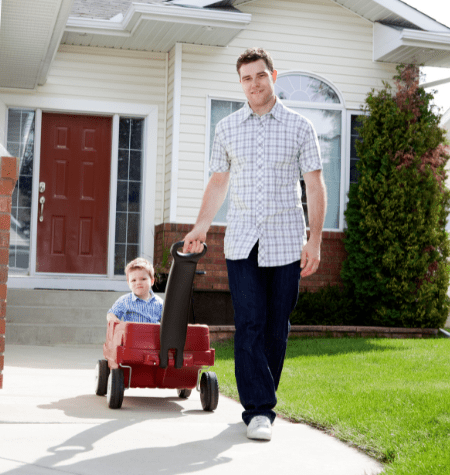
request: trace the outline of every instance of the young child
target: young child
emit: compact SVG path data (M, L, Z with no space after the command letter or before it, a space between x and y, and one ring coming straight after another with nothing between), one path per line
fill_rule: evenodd
M145 323L157 323L161 320L163 304L163 300L159 297L155 295L151 289L155 279L153 266L146 259L138 258L129 263L126 267L127 282L132 292L119 298L108 312L107 317L107 321L123 321Z

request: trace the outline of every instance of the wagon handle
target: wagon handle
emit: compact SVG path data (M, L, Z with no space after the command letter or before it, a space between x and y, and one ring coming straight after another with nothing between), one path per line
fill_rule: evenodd
M207 253L207 247L206 243L202 243L204 247L202 252L200 253L190 253L182 254L176 251L184 246L184 241L180 241L178 242L173 244L171 248L171 254L175 260L193 260L196 262Z

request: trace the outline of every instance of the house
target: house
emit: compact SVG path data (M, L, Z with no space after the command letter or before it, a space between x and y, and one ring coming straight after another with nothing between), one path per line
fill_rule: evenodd
M392 79L398 62L414 62L430 66L450 67L450 28L398 0L167 0L134 2L130 0L1 0L0 37L0 143L4 143L11 154L21 156L20 179L13 197L11 225L9 290L54 289L127 291L127 285L123 274L125 263L139 254L160 263L165 248L185 234L195 221L208 177L208 159L217 121L241 107L245 99L235 68L236 59L248 46L262 46L271 52L279 75L276 85L277 95L289 106L311 119L319 133L328 197L321 270L301 285L312 287L339 282L340 263L346 257L342 244L346 198L350 183L355 180L355 124L368 91ZM208 238L209 250L199 267L207 273L196 277L195 288L207 292L210 300L228 290L222 243L226 222L226 202L217 216Z

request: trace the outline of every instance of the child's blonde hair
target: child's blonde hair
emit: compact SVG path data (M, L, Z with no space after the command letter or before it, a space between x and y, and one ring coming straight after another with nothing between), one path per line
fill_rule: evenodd
M154 269L151 263L147 260L143 258L137 258L127 264L125 271L128 283L129 273L137 269L142 269L148 272L149 275L152 281L154 280Z

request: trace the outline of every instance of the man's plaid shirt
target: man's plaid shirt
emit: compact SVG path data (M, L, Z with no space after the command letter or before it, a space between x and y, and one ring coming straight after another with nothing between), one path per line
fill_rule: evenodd
M262 267L282 266L300 260L302 247L306 242L306 225L301 200L300 174L322 169L322 164L317 136L311 122L299 114L285 107L278 99L270 112L261 117L253 112L247 102L243 108L217 123L210 165L211 172L230 172L230 196L225 239L225 257L231 260L246 259L255 244L259 239L258 265Z

